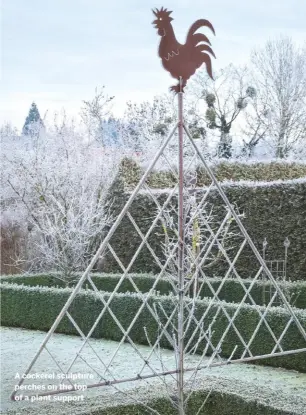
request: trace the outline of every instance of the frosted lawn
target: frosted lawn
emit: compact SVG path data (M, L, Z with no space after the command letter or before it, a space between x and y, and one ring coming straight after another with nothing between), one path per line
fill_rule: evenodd
M88 363L88 367L81 358L76 362L72 372L81 374L78 379L73 379L72 382L80 386L80 392L68 392L70 385L69 379L59 378L68 368L75 353L82 344L81 337L58 334L54 334L48 344L48 351L56 358L57 364L54 363L48 352L43 352L30 373L39 374L38 379L33 378L27 379L23 383L29 387L20 393L31 395L45 391L50 384L60 383L65 390L65 394L53 395L58 397L50 399L62 406L66 396L70 396L71 402L82 402L90 397L104 396L106 398L117 395L119 390L126 395L129 390L146 386L152 390L152 386L160 387L163 385L160 379L154 378L123 383L115 386L108 386L97 388L87 389L83 386L95 382L101 377L94 371L101 373L103 366L89 346L81 352ZM218 383L229 381L230 385L242 383L251 387L263 388L267 391L276 392L280 398L286 400L306 402L306 374L274 368L244 364L235 364L227 366L216 367L199 371L198 377L199 382L206 376L216 378ZM47 397L43 402L32 401L11 402L9 397L18 381L16 374L22 375L45 337L46 333L14 328L1 328L2 381L1 393L2 410L15 410L9 413L26 413L21 408L37 407L43 403L51 402ZM109 369L116 379L127 378L135 375L143 363L141 359L130 344L122 344L116 357L112 362ZM109 361L118 346L117 342L102 339L92 339L90 343L104 361ZM174 369L175 361L173 353L169 350L161 350L163 366L158 357L153 355L150 359L150 365L155 370ZM137 345L140 353L144 356L148 356L151 351L150 347ZM199 360L199 356L190 356L186 362L187 366L193 365ZM167 384L172 385L171 376L167 376ZM38 388L44 386L45 389L39 390L32 386L36 384ZM142 374L151 373L146 367Z

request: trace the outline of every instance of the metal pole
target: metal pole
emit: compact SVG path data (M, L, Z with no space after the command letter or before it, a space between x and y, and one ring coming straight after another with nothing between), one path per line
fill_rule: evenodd
M180 91L178 95L178 122L179 144L179 193L178 202L179 224L178 222L179 230L179 238L178 261L178 299L179 303L178 312L178 364L179 368L178 375L178 401L179 415L184 415L184 337L184 262L184 203L183 184L184 186L183 178L183 132L183 103L182 80L180 77Z

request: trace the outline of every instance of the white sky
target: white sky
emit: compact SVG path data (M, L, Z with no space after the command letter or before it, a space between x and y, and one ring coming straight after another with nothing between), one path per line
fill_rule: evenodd
M196 19L205 18L212 22L216 31L216 38L206 29L217 58L213 63L216 70L230 63L241 64L247 63L252 48L262 45L270 38L283 34L291 36L298 44L306 40L306 0L169 0L163 4L149 0L0 0L0 23L1 27L0 42L0 124L8 120L21 129L32 101L36 102L42 116L48 110L49 115L64 108L70 116L77 116L84 100L93 98L95 88L105 85L107 94L116 96L113 110L115 115L122 115L127 100L141 101L166 92L174 80L161 66L157 53L159 38L152 24L153 19L152 8L164 6L173 11L173 26L178 40L184 43L188 28Z

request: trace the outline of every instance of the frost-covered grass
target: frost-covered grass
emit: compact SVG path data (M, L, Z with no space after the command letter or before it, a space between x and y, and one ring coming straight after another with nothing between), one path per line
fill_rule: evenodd
M256 390L258 400L268 402L272 405L290 407L301 412L291 412L301 415L306 413L306 375L292 371L276 368L260 367L247 364L235 364L227 366L210 368L199 372L197 383L198 387L204 382L216 387L223 385L225 393L228 388L232 388L236 394L242 393L250 398ZM51 403L48 413L52 414L63 409L63 404L55 401L29 402L13 402L8 399L16 383L16 373L23 373L43 340L46 334L42 332L8 328L1 328L2 347L2 408L4 412L9 409L16 411L10 413L28 413L32 407L33 412L38 413L40 408L47 403ZM162 388L161 382L156 378L149 381L144 380L122 384L117 390L112 387L91 388L83 392L70 392L64 396L84 396L84 400L73 403L75 413L81 413L76 410L78 404L83 411L91 402L90 398L100 397L100 404L104 401L114 405L114 399L121 399L118 390L122 391L122 396L126 398L126 393L133 391L130 397L135 397L136 389L146 388L151 393L157 388ZM48 344L48 349L63 369L67 369L73 358L74 354L82 344L82 340L74 336L54 334ZM118 354L110 367L116 378L134 376L142 365L142 361L130 345L126 343L121 346ZM108 361L118 346L118 342L91 339L90 343L104 361ZM50 357L48 353L44 351L30 373L60 373L59 369ZM82 351L82 355L90 365L101 372L102 366L89 346ZM162 350L163 361L166 367L170 369L175 367L173 352L166 350ZM72 373L95 374L93 370L87 366L79 359ZM39 385L55 384L54 380L39 380L27 379L24 384L30 385L34 384ZM140 353L145 356L150 355L151 347L143 346L137 346ZM157 370L161 368L160 360L155 357L150 360L150 364ZM89 381L77 380L77 384L85 384ZM189 357L188 364L193 364L194 357ZM94 379L91 383L97 380L98 376L96 374ZM171 384L170 378L167 383ZM54 408L54 412L50 409Z

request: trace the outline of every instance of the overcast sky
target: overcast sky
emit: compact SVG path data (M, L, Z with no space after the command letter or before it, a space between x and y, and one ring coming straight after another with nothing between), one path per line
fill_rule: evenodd
M36 102L42 116L48 109L51 114L64 108L69 115L77 115L84 99L92 99L96 87L105 85L107 94L115 95L114 114L121 115L127 100L141 101L166 92L173 81L168 73L162 69L157 53L159 38L151 23L153 19L152 8L164 6L173 11L173 24L178 40L184 43L188 28L196 19L205 18L212 22L216 31L216 38L206 29L205 33L210 37L217 59L213 62L215 70L230 63L247 64L252 48L262 45L270 38L283 34L291 36L298 44L306 40L306 0L169 0L161 4L153 0L0 0L1 9L0 22L1 26L0 47L0 124L8 120L20 129L32 101Z

